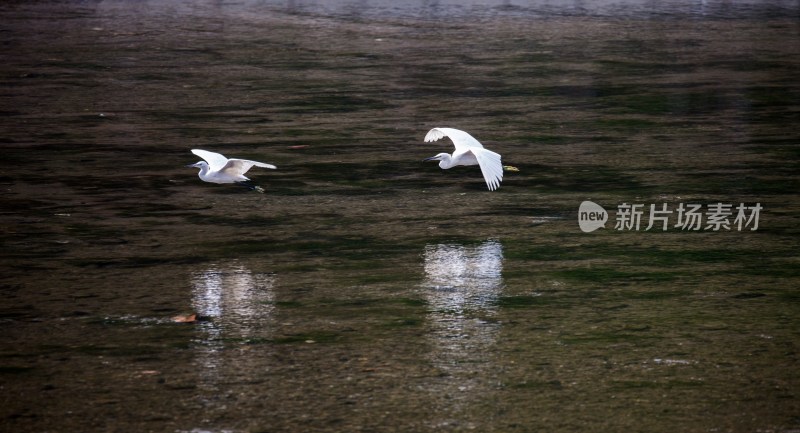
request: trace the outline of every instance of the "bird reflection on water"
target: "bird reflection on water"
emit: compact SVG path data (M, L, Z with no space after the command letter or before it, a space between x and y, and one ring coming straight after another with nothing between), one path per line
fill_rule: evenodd
M424 286L430 289L426 294L435 310L462 314L465 310L474 309L490 310L502 288L503 248L501 242L491 240L474 247L451 244L428 245L425 249L424 257L426 278Z
M488 358L500 332L500 324L493 320L496 308L496 301L502 292L503 246L499 241L490 240L476 246L466 246L455 244L438 244L425 246L424 263L425 279L422 285L422 290L430 306L429 320L431 328L427 335L431 343L430 360L448 379L432 387L432 392L441 395L461 396L443 403L448 406L447 411L458 410L461 404L480 397L482 389L488 386L490 374L474 374L491 365Z
M272 290L274 283L274 277L269 274L254 274L246 267L240 264L219 267L215 265L195 274L192 279L194 308L199 315L210 318L213 323L222 330L239 334L245 336L256 328L271 315L273 307L271 301L274 296Z
M240 363L247 362L246 358L233 356L230 351L221 350L227 342L245 342L258 339L269 338L274 320L274 291L275 279L273 275L264 273L254 273L247 267L238 262L221 265L211 265L194 274L191 278L193 305L198 315L207 319L201 323L199 330L200 344L196 346L196 366L203 386L208 389L215 389L225 373L248 370Z

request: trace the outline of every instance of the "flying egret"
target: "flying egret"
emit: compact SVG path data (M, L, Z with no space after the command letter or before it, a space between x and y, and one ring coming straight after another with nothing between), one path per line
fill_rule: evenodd
M229 159L218 153L208 151L199 149L192 149L191 152L205 160L186 166L191 167L200 168L199 177L202 181L221 184L233 183L242 185L263 193L263 189L257 186L247 185L250 179L243 175L253 166L272 169L278 168L273 165L255 161L242 159L237 159L233 158Z
M445 153L440 153L432 157L424 159L425 161L436 160L440 161L439 168L448 169L460 165L479 165L489 190L493 191L498 188L503 177L503 168L500 155L483 147L481 143L465 131L451 128L436 128L431 129L426 135L423 141L428 142L436 141L446 136L450 138L455 146L455 150L452 155Z

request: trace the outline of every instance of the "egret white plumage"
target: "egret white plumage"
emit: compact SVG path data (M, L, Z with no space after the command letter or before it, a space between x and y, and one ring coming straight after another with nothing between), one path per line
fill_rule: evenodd
M479 165L489 190L494 191L499 187L503 177L503 167L501 161L501 155L484 148L482 144L468 133L464 131L452 128L436 128L430 129L423 141L430 142L436 141L446 136L450 138L455 146L455 150L452 154L440 153L432 157L424 159L425 161L436 160L440 161L439 168L446 169L461 165L467 166L472 165Z
M245 183L251 180L243 175L253 166L272 169L277 169L275 165L249 160L233 158L229 159L218 153L208 151L199 149L192 149L191 152L205 160L186 166L191 167L200 168L198 175L202 181L221 184L227 184L231 183L242 184L263 193L262 188L255 186L250 186Z

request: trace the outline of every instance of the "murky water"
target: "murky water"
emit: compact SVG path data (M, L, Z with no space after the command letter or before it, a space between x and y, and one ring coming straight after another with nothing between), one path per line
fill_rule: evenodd
M787 432L800 430L799 166L800 150L800 8L796 2L530 2L424 2L130 1L8 1L0 5L0 81L2 268L0 275L0 425L3 431L497 431ZM450 143L423 143L425 132L436 125L466 129L515 167L497 192L488 192L475 166L442 171L421 159L450 149ZM273 163L280 169L250 172L267 193L199 182L189 149L195 147ZM729 228L695 230L677 228L679 204L731 204ZM585 234L578 226L578 206L589 199L610 212L606 228ZM614 229L623 204L644 205L640 229ZM650 205L672 210L667 231L647 227ZM763 206L757 225L736 226L737 206L754 207ZM176 323L173 318L192 314L196 323Z

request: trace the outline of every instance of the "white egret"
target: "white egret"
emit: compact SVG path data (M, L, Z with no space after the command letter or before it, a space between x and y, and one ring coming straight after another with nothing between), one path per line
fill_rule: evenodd
M500 155L483 147L481 143L465 131L452 128L437 128L430 129L424 139L425 143L436 141L446 136L450 138L455 146L455 150L452 155L445 153L440 153L432 157L424 159L425 161L436 160L440 161L439 168L446 169L461 165L467 166L472 165L479 165L489 190L493 191L498 188L503 177L503 168Z
M241 184L262 193L263 189L257 186L247 185L250 179L243 175L253 166L272 169L278 168L270 164L249 160L233 158L229 159L218 153L197 149L192 149L191 152L205 160L186 166L191 167L200 168L199 177L203 181L212 183L225 184L233 183L237 184Z

